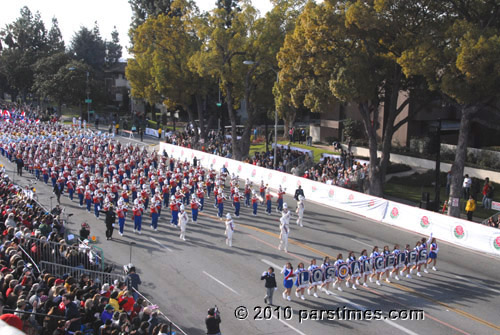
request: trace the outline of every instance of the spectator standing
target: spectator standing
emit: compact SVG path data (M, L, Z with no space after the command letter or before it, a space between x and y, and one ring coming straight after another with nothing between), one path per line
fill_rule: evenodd
M472 217L474 212L476 208L476 202L472 196L473 195L469 195L469 200L467 201L465 209L467 214L467 219L470 221L472 221Z
M486 209L491 209L493 196L494 196L494 187L491 181L488 184L488 189L486 193L485 199L482 201L486 201L483 204Z
M127 286L134 289L133 294L134 299L137 300L138 296L138 287L141 283L141 280L139 276L136 272L136 269L133 265L129 270L126 280Z
M465 200L469 199L471 186L472 184L472 179L468 176L470 175L466 174L463 181L463 187L462 189L463 193L463 197Z
M60 204L60 200L61 192L59 184L56 183L54 186L53 191L54 195L55 194L58 204Z
M488 209L488 201L487 197L489 193L490 183L488 176L487 178L486 176L482 191L483 198L482 199L482 207L486 209Z
M207 335L221 335L220 328L221 319L219 314L217 310L217 308L211 308L208 310L208 314L205 320L206 325L207 329Z
M116 221L116 214L114 208L112 204L110 204L108 209L105 211L101 211L105 216L106 232L106 236L107 240L111 240L114 228L114 225Z
M273 294L276 289L277 291L277 285L275 277L274 269L273 267L269 267L267 272L264 272L261 277L261 280L265 280L266 296L264 297L264 301L266 304L273 305L272 298L273 300Z

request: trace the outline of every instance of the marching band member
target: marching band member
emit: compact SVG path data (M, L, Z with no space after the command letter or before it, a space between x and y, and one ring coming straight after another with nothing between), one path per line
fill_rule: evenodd
M346 282L346 286L349 287L351 283L353 289L357 291L356 282L361 274L353 274L352 271L349 277ZM348 265L350 266L351 263L356 261L356 259L355 255L353 251L350 251L348 256L347 261Z
M129 202L129 194L127 189L127 185L123 185L122 189L123 189L122 193L121 194L121 198L123 198L123 201L128 204Z
M125 219L127 211L128 211L122 198L118 201L117 216L118 216L119 232L120 236L123 236L124 230Z
M324 274L323 282L320 287L320 289L328 295L330 295L331 294L329 290L329 287L332 280L333 282L333 278L326 278L326 276ZM324 256L323 264L321 266L325 274L325 269L331 265L330 262L330 260L328 256Z
M171 221L170 221L172 226L176 226L177 228L178 222L178 211L179 209L178 204L174 195L172 195L171 198L170 206L171 214Z
M141 234L142 216L143 211L144 207L140 203L138 198L134 202L133 212L134 224L134 233L139 232L137 233Z
M87 184L85 191L85 198L87 211L89 212L91 211L92 197L92 193L89 186Z
M142 185L142 192L141 190L140 194L144 202L144 207L147 208L149 203L149 192L146 185L144 185L146 184Z
M199 200L200 206L200 212L203 211L204 203L204 195L205 193L203 188L203 184L204 183L200 182L198 184L197 194L196 195Z
M256 190L252 190L252 202L253 212L253 216L257 216L258 202L259 200L255 191Z
M377 276L376 277L376 284L380 286L381 285L379 279L380 281L380 277L381 273L385 270L381 269L375 269L375 271L370 277L370 282L373 282L373 277ZM372 253L370 254L370 258L373 260L380 255L379 251L378 246L374 246L373 250L372 248Z
M287 262L286 264L281 271L281 272L284 276L283 285L285 289L282 294L283 298L289 301L291 301L291 297L290 296L291 292L291 288L292 288L294 283L293 280L293 276L295 276L293 269L293 268L290 262Z
M189 218L185 210L184 204L183 206L181 203L180 208L179 223L181 231L180 237L183 241L187 240L185 238L186 229Z
M213 191L214 195L214 208L217 208L218 204L218 197L217 199L219 191L222 188L218 187L218 182L216 182L216 186L215 186Z
M281 185L279 185L279 188L277 194L278 195L277 202L277 211L278 213L282 211L283 207L283 195L285 194L284 190L283 190Z
M368 276L372 274L372 270L364 267L364 261L368 258L366 249L363 249L360 254L360 256L358 259L362 264L364 281L363 284L364 287L368 287L367 282L367 280ZM357 280L355 284L360 285L359 282L359 280Z
M77 186L76 190L79 200L79 206L82 207L83 207L84 197L85 192L85 188L80 179L77 184Z
M433 266L432 269L433 271L437 271L436 265L437 255L439 248L437 244L436 238L432 237L432 232L430 236L431 242L429 245L429 256L427 262L427 264L431 264L429 263L433 262Z
M150 215L152 219L150 227L151 226L155 232L157 231L159 214L158 208L158 204L153 201L151 202L150 211Z
M226 221L225 223L226 227L225 234L227 238L226 239L226 244L230 247L232 247L232 239L235 226L230 213L227 213L226 217Z
M264 200L266 196L266 192L267 186L264 185L264 181L262 180L261 179L261 184L259 188L260 197L262 198L261 203L262 206L264 204Z
M72 176L68 176L68 181L66 183L66 187L67 187L70 200L73 200L74 188L74 183L71 177Z
M224 200L227 200L222 190L222 188L220 188L218 194L216 198L218 206L218 217L221 218L222 218L224 207ZM214 193L215 195L215 190Z
M271 215L271 207L272 201L271 203L272 196L269 189L267 189L266 192L265 196L266 202L266 211L267 215Z
M100 200L99 192L96 190L94 193L93 199L94 207L94 213L97 219L98 217L99 219L99 210L101 199Z
M342 281L338 275L338 273L336 273L336 279L334 283L333 284L333 288L335 288L338 283L338 288L337 286L338 291L342 291L341 285ZM341 253L339 253L337 257L336 261L334 264L334 266L338 267L340 264L344 263L343 257Z
M310 278L310 283L312 284L308 287L307 291L308 295L311 295L311 291L314 290L313 296L317 298L318 298L317 291L317 282L316 284L312 282L312 278ZM312 258L314 259L311 259L310 266L308 267L308 271L311 271L319 267L316 264L316 259Z
M301 227L303 227L303 218L305 206L304 205L304 201L305 197L301 195L298 198L299 200L297 204L297 207L296 212L298 216L296 223Z
M283 248L285 252L287 252L289 229L289 223L284 215L280 218L280 239L279 250L283 250Z
M200 202L196 199L196 195L194 194L192 194L191 206L192 214L192 219L193 223L195 223L197 222L198 214L199 207L201 206Z
M233 197L234 210L235 208L234 214L236 218L239 218L240 206L240 195L238 189L236 189L234 194Z
M163 204L165 207L169 207L169 203L170 195L169 185L168 183L164 183L162 187L161 185L161 189L163 197Z
M250 184L248 177L246 182L244 190L245 204L246 207L250 207L250 201L252 193L251 186L251 182Z
M300 298L301 300L305 300L304 293L305 288L307 285L307 283L303 283L299 284L299 279L300 273L306 271L304 268L304 264L301 262L300 262L297 267L297 269L294 273L295 277L296 277L295 282L295 286L297 286L295 293L296 297Z
M396 261L396 263L393 269L390 273L390 277L392 278L392 277L395 273L395 279L399 281L400 279L398 276L398 272L399 268L404 267L404 264L400 264L398 261L398 256L400 253L399 246L400 245L396 244L393 249L392 253L395 257Z

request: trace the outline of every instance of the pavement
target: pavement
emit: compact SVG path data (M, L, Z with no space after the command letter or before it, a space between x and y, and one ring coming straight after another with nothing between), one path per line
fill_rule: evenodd
M374 246L415 244L420 235L306 201L303 227L296 226L292 217L288 253L278 250L279 236L279 214L274 211L271 216L265 215L261 206L257 218L251 215L250 209L244 207L236 223L232 249L225 245L224 222L217 218L212 198L206 200L206 206L197 223L189 223L185 243L179 239L179 230L169 225L170 214L164 210L160 218L159 231L155 233L149 226L149 218L143 217L143 235L133 234L130 217L126 220L125 235L121 238L116 231L112 241L104 239L105 224L64 196L61 203L68 213L74 213L68 228L76 232L83 220L91 225L91 234L99 237L97 245L104 250L105 258L119 265L129 263L130 249L132 262L137 267L143 283L139 288L172 320L187 334L205 334L204 319L208 308L218 305L222 317L221 334L403 334L499 334L500 286L498 279L499 258L439 242L438 271L429 270L423 277L385 283L379 286L369 283L369 287L356 290L343 286L343 292L331 289L332 295L319 294L319 299L308 295L304 302L293 295L290 303L281 298L283 276L279 273L284 264L289 261L296 267L299 262L304 262L307 267L311 258L316 258L320 265L324 256L335 258L339 252L345 256L353 249L358 257L362 248L370 250ZM336 310L382 311L383 321L327 320L328 312ZM265 290L259 275L271 265L276 269L278 288L274 296L275 307L266 309L263 299ZM425 320L388 320L389 311L404 311L419 310L425 313ZM41 182L36 183L38 199L48 207L52 189ZM13 176L16 182L23 185L34 178L26 173L24 177ZM155 150L157 140L145 138L143 145ZM1 163L14 173L14 165L1 156ZM286 195L285 200L293 211L296 202ZM236 316L243 317L246 310L249 317L239 321ZM232 209L226 201L224 214ZM137 141L119 137L120 142ZM300 322L299 316L310 318Z

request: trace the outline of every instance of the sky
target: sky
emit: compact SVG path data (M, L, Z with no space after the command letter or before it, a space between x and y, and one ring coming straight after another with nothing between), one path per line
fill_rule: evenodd
M52 18L56 17L67 48L74 34L82 26L92 29L96 20L98 24L103 39L111 40L111 35L114 25L118 29L124 59L129 57L126 49L129 45L128 31L130 26L132 11L130 6L127 0L88 0L84 1L66 0L2 0L0 20L0 29L4 29L7 24L13 22L20 16L20 9L24 6L28 6L32 13L39 12L47 30L50 29ZM272 6L269 0L251 0L255 7L263 14L270 10ZM201 11L208 11L214 8L216 0L195 0Z

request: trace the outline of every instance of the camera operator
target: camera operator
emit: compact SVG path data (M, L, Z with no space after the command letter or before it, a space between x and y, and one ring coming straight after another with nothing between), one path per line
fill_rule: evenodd
M217 307L216 307L208 309L208 314L205 321L207 329L207 335L221 335L220 329L219 326L221 322L221 320Z

